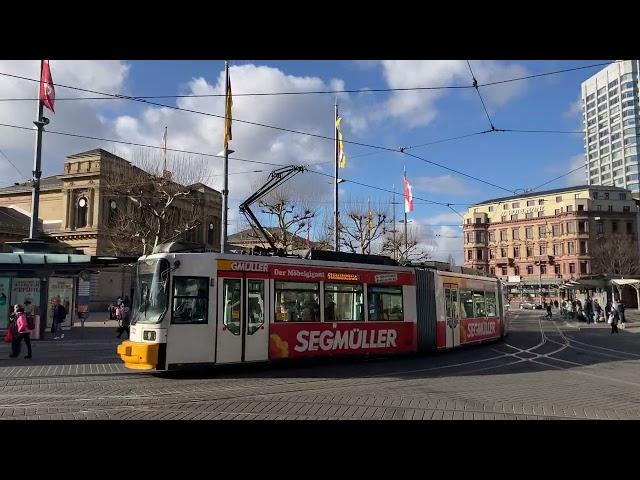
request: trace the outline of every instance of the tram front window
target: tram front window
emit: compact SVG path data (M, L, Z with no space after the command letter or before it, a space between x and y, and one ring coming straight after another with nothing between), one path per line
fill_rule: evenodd
M137 282L135 291L133 311L134 315L132 323L159 323L164 317L167 310L169 290L169 274L170 266L168 261L163 259L157 260L143 260L138 263Z

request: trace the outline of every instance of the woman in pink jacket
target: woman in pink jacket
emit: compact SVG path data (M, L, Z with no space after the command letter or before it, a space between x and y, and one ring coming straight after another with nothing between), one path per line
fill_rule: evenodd
M32 358L32 351L30 339L30 331L28 325L27 318L23 308L19 306L16 310L17 316L17 326L18 336L17 341L12 344L14 348L13 355L12 353L11 357L17 357L20 353L22 341L23 339L27 346L28 354L23 358L28 359Z

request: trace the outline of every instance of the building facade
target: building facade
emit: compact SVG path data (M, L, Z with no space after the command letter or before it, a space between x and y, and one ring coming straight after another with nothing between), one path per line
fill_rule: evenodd
M117 252L114 242L118 242L118 233L114 227L115 212L125 206L126 198L119 198L107 187L115 182L124 182L142 178L146 173L126 160L102 149L96 149L66 157L62 174L42 178L39 208L40 226L47 237L86 255L101 256L114 256ZM32 185L28 182L0 188L0 239L4 245L9 241L18 241L28 236L28 225L31 209ZM176 209L186 208L193 203L193 197L200 203L203 214L198 227L185 234L185 240L205 244L208 250L219 251L220 241L221 194L205 185L199 183L189 186L192 193L189 201L179 200L174 203ZM91 299L92 309L104 306L120 295L131 295L131 273L122 268L112 270L106 269L97 274L91 275ZM25 225L18 231L3 228L3 224L9 225L19 222ZM120 255L137 255L137 251L125 252L120 251Z
M464 216L464 266L488 272L513 285L519 285L521 293L535 293L535 297L542 293L555 298L558 294L557 287L564 281L592 275L592 251L595 240L611 234L627 234L632 241L637 242L638 227L636 202L629 191L621 188L598 186L577 186L488 200L471 206Z
M582 83L581 87L583 128L585 133L584 142L586 178L589 185L617 186L630 190L636 199L640 197L638 146L638 136L640 132L639 96L638 73L640 69L640 60L628 60L610 65Z

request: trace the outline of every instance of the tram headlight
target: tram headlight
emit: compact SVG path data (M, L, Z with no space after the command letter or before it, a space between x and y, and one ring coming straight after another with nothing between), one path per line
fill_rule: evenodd
M143 340L150 341L155 341L156 339L156 332L154 331L143 331Z

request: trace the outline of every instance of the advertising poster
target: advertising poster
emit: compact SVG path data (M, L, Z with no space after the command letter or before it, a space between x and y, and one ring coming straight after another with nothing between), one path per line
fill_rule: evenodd
M11 310L10 307L10 278L4 277L0 277L0 330L6 329L8 322L8 317Z
M11 304L19 304L23 306L27 314L40 315L40 278L13 278L11 292Z
M48 299L47 320L46 327L49 328L52 326L53 318L53 310L54 300L57 298L66 309L67 315L63 323L62 322L63 327L70 326L73 308L73 298L74 278L65 278L51 277L49 281Z

